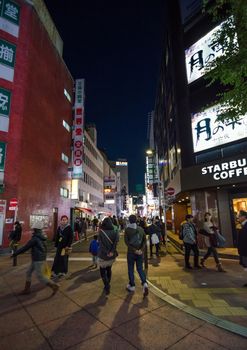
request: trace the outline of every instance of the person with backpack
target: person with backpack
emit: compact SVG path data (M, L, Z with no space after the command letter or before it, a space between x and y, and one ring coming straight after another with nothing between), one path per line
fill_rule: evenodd
M153 256L153 246L155 246L156 252L156 256L159 257L160 244L161 236L161 231L160 227L156 224L156 221L152 220L152 224L147 227L147 232L149 236L150 244L150 258L154 257Z
M181 226L180 235L183 241L185 249L185 268L189 269L193 269L189 262L191 249L193 251L194 255L194 268L201 269L199 265L199 252L197 242L197 231L195 226L193 222L193 216L189 214L187 214L185 218L186 222Z
M14 224L14 230L12 231L11 232L9 236L10 243L9 245L12 251L13 254L15 250L16 250L19 243L21 239L22 233L22 227L19 221L16 221Z
M136 264L136 268L142 283L143 291L143 295L144 297L148 295L148 285L146 279L146 275L143 269L143 254L146 243L146 235L142 227L137 226L137 219L135 215L129 215L129 223L125 229L124 238L125 243L128 249L127 252L127 256L128 272L129 282L126 288L130 293L135 291L134 265Z

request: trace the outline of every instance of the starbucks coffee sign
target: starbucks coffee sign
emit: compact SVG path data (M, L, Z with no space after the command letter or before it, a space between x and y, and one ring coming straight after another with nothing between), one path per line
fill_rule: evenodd
M220 164L210 165L202 168L201 171L202 175L204 175L211 174L214 180L218 181L222 179L224 180L230 178L238 177L242 175L246 176L247 174L247 162L246 158L243 158L235 160L229 162L225 162Z
M189 167L181 170L181 187L182 191L190 190L194 190L202 188L216 187L224 185L231 185L236 184L247 183L247 155L241 157L227 158L213 162L206 163L199 165Z

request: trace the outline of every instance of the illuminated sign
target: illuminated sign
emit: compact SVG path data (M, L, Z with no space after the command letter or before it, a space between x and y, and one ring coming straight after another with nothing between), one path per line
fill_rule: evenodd
M208 33L194 44L185 50L186 65L187 79L189 84L199 78L203 76L206 72L205 70L210 62L214 61L218 57L222 56L224 53L224 47L219 44L214 38L217 31L221 29L223 22ZM236 39L237 42L237 36Z
M13 44L6 41L2 39L0 39L0 78L13 82L14 76L15 54L16 56L16 45Z
M128 162L124 161L116 161L116 166L128 166Z
M192 115L192 131L194 152L198 152L201 151L218 146L241 139L247 137L247 114L241 117L236 121L230 120L220 121L216 121L220 105L217 105L210 108L206 109L202 112Z
M20 6L16 3L10 0L0 0L0 29L16 37L20 36L19 35L19 30L20 10Z
M73 145L73 167L72 178L82 178L83 174L83 170L82 166L83 160L83 144L84 122L84 79L76 79L75 100L75 109L74 122Z
M201 170L201 174L204 176L210 174L211 174L212 178L217 181L232 178L239 177L243 175L246 176L247 174L247 162L246 158L241 158L243 159L239 159L212 165L204 166Z
M11 96L11 92L0 87L0 131L4 131L7 132L9 127L9 120L10 108Z

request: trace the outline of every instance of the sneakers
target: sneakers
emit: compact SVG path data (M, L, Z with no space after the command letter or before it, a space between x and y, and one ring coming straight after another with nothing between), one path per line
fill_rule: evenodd
M134 292L135 290L135 286L131 286L129 283L126 287L126 290L130 292Z
M143 296L146 297L147 296L149 292L148 288L148 284L145 282L143 285Z

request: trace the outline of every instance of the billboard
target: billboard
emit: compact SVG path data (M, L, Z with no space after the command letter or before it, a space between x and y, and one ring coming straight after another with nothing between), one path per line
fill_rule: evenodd
M188 84L189 84L203 76L206 72L206 69L209 63L213 61L218 57L222 56L224 53L224 47L219 44L214 38L217 31L220 30L224 22L223 22L208 33L187 49L185 51L186 68Z
M72 178L83 178L83 170L82 166L83 160L83 144L84 122L84 79L76 79L75 96L74 121L73 144L73 165Z
M235 141L242 139L247 137L247 114L241 117L237 120L216 121L220 105L216 105L206 109L202 112L194 114L192 114L192 127L193 147L195 153Z

